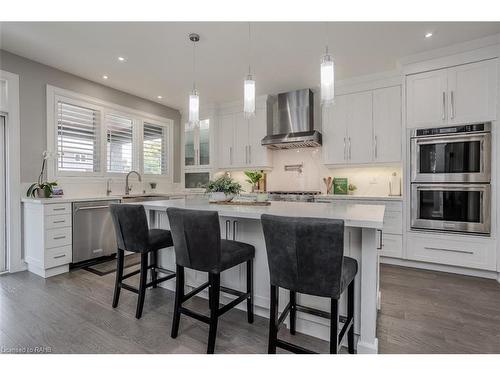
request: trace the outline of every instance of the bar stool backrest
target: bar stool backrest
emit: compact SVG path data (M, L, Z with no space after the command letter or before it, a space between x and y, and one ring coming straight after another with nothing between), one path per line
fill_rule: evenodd
M181 266L205 272L215 272L220 268L221 260L221 240L219 218L217 211L194 210L169 207L167 210L176 257L176 263Z
M118 248L122 250L134 252L145 252L149 245L149 232L147 219L144 207L141 205L119 204L110 204L111 217L114 225Z
M267 252L271 284L296 292L325 297L338 298L341 292L342 269L344 245L344 220L297 217L287 217L263 214L261 217Z

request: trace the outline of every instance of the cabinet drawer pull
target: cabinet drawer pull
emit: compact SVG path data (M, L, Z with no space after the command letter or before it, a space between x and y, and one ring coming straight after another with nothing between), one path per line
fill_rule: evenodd
M54 208L53 211L63 211L67 209L65 207L61 207L59 208Z
M59 223L63 223L67 220L62 219L64 220L61 220L53 221L54 224Z
M475 254L471 251L462 250L452 249L441 248L433 247L423 247L428 250L433 250L444 251L460 253L467 254Z
M54 240L57 240L66 238L66 236L56 236L58 237L53 237Z
M66 254L62 254L60 255L55 256L52 258L57 259L62 258L66 256Z

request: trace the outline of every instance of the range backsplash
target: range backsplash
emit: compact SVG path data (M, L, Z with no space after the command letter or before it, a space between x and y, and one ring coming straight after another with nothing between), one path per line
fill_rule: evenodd
M267 173L267 191L288 190L320 191L326 194L326 188L323 182L323 177L347 177L350 183L356 185L357 189L354 193L356 195L379 196L385 196L389 194L389 180L394 171L401 177L401 164L395 164L379 166L356 166L330 169L324 166L322 160L322 152L321 148L316 148L312 149L286 150L273 151L273 169ZM246 177L242 171L232 171L231 176L241 183L245 191L250 191L250 185L245 182ZM285 165L295 165L303 163L302 172L292 171L285 171Z

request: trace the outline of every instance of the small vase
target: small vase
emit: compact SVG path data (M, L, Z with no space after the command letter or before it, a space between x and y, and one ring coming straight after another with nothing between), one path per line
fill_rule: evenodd
M209 201L212 202L223 202L232 200L234 197L234 195L232 194L227 194L223 192L212 192L210 193L209 194Z
M36 189L35 192L36 197L39 198L50 198L50 194L48 195L47 195L45 190L43 189Z

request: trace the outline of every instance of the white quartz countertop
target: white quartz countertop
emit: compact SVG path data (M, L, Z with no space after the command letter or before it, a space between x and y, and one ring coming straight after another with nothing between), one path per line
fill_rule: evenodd
M221 217L228 217L260 220L261 214L268 214L297 217L307 217L337 219L341 219L345 221L345 226L350 227L357 227L378 229L382 229L385 207L384 205L342 204L332 204L301 202L292 202L274 201L268 206L221 205L221 204L210 203L205 199L178 199L174 200L169 200L140 202L147 210L160 211L165 211L169 207L174 207L199 210L210 210L217 211Z
M402 201L402 196L376 196L356 195L322 194L315 196L315 199L319 199L326 200L326 199L333 200L353 200L386 201Z
M25 203L51 204L94 201L121 200L124 196L122 193L121 195L99 196L67 196L47 198L34 198L24 197L20 200ZM200 193L192 192L185 192L179 191L181 192L155 193L153 192L141 194L131 194L126 197L130 197L155 196L168 198L173 197L195 195L200 195Z

